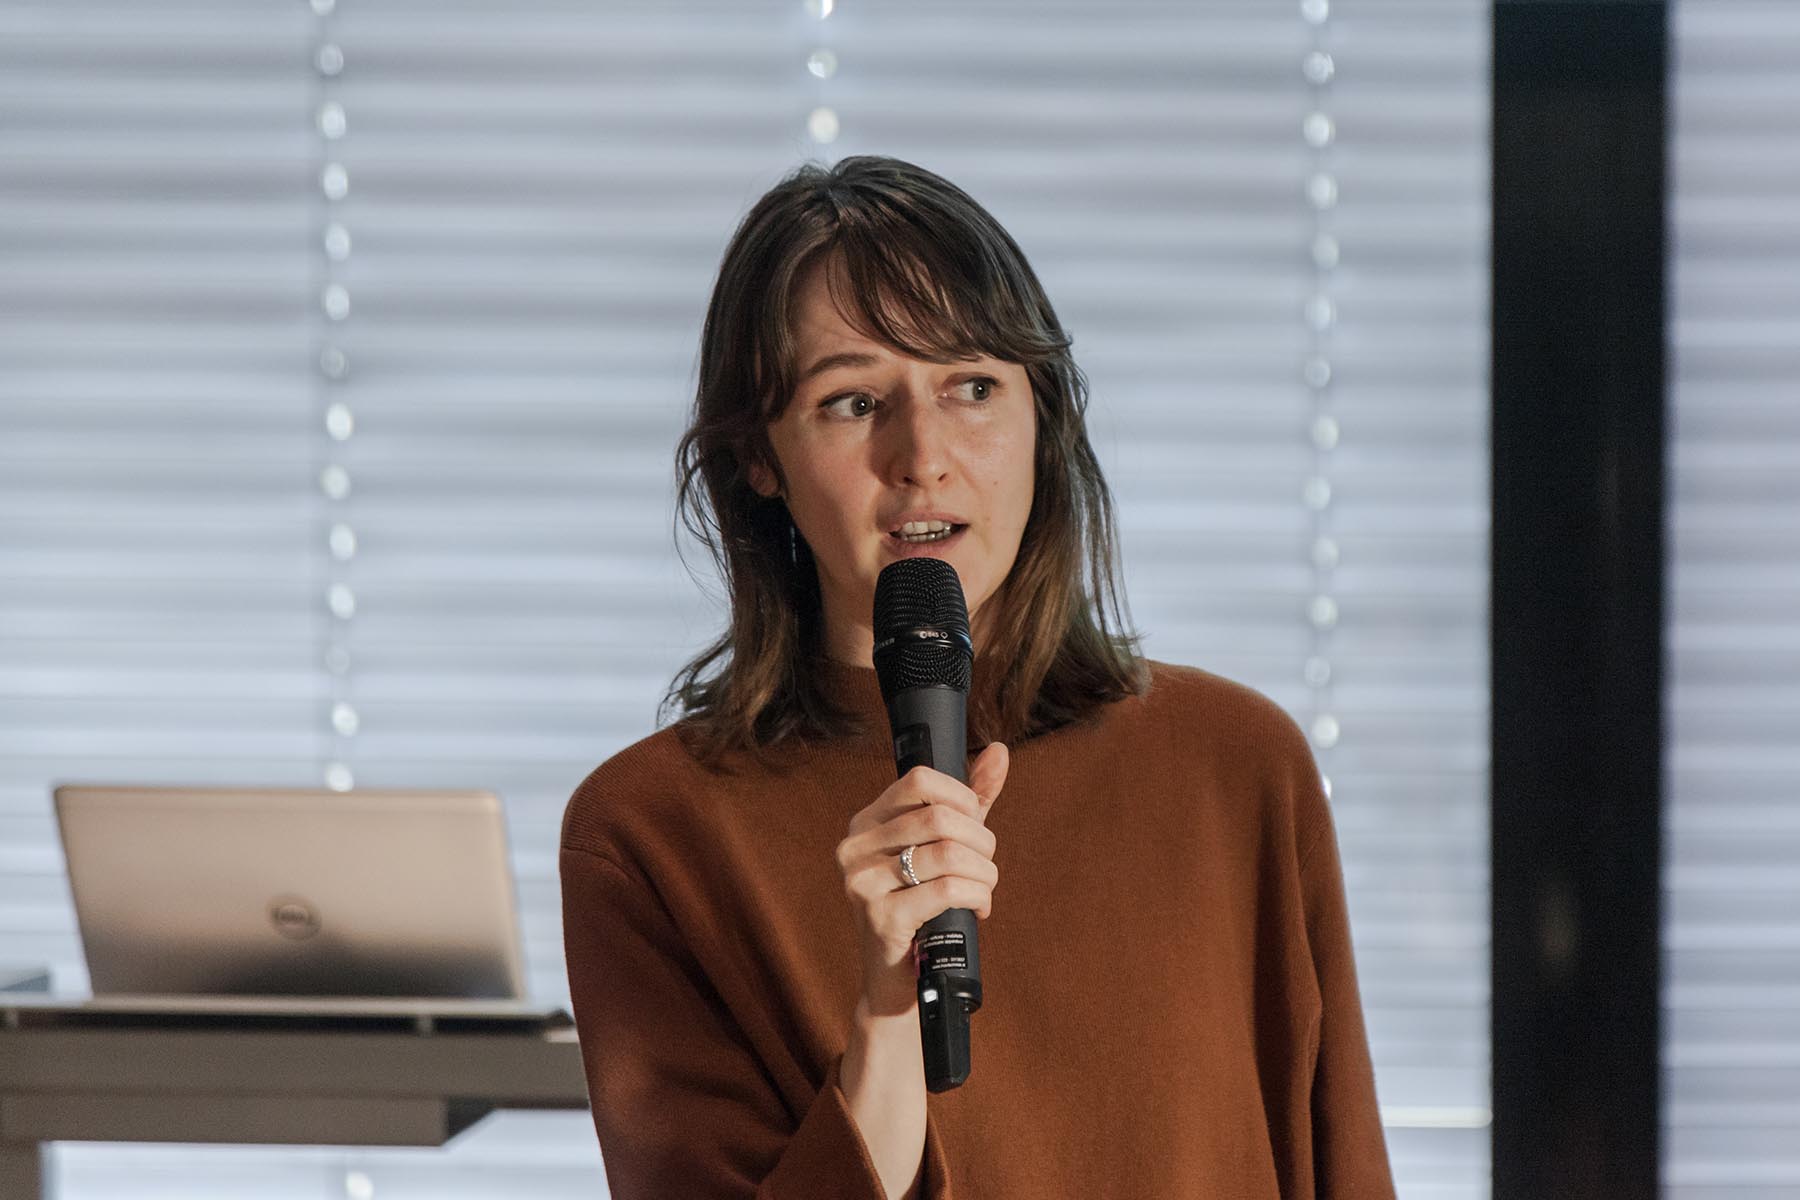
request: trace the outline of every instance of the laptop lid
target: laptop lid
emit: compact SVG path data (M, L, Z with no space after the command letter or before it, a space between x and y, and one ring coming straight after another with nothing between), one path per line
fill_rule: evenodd
M53 792L83 946L95 995L147 993L166 995L395 996L514 1000L526 994L514 890L501 805L492 792L361 789L343 792L320 789L63 785Z

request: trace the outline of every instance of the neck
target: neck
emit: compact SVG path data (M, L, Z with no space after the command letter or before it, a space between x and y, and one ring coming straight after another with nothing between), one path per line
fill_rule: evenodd
M827 622L828 630L825 643L826 654L833 662L846 666L873 669L873 637L872 622L832 621L828 618Z

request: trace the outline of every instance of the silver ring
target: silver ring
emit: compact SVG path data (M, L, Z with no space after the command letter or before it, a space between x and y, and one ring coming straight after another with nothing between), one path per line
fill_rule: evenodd
M909 846L900 854L900 868L903 878L908 886L917 886L922 882L915 874L912 861L916 846Z

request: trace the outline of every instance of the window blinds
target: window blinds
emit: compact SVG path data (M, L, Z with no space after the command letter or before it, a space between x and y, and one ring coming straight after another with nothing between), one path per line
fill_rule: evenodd
M1667 817L1664 892L1664 1191L1671 1200L1730 1200L1800 1193L1800 805L1800 689L1800 416L1792 384L1800 368L1800 144L1791 118L1800 94L1792 63L1800 53L1800 10L1749 0L1671 5L1674 48L1671 115L1671 347L1666 761Z
M1486 457L1487 7L1456 3L845 2L823 21L798 0L651 5L370 0L272 5L8 2L0 7L0 312L0 960L51 964L63 989L85 985L47 793L61 779L318 784L493 787L507 799L534 995L564 999L553 850L562 803L591 766L650 729L663 684L721 619L670 549L671 457L692 388L700 318L724 242L749 202L801 158L890 152L943 172L992 209L1022 243L1069 328L1092 385L1091 433L1118 498L1128 596L1152 656L1204 666L1269 692L1307 727L1332 788L1381 1096L1403 1196L1486 1196ZM603 1187L590 1123L580 1114L498 1114L445 1151L65 1146L57 1154L66 1196L596 1195Z

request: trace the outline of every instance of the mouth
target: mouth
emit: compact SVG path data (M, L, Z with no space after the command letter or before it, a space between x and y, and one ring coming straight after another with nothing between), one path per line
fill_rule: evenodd
M967 529L968 525L933 521L929 522L913 522L899 530L890 530L886 536L887 546L898 558L938 553L959 541Z

